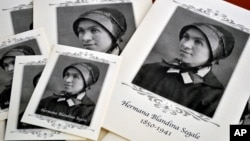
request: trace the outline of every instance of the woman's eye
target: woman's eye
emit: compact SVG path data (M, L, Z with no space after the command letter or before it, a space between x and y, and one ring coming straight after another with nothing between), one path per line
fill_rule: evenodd
M85 31L83 29L79 28L78 27L78 31L77 29L78 33L83 33Z
M195 40L195 44L202 45L203 45L202 41L198 40Z
M73 75L73 79L74 78L76 79L80 77L77 75Z
M69 77L69 74L67 72L64 77Z
M189 39L189 35L188 34L184 34L182 38L185 39Z
M96 28L92 28L91 31L93 33L99 32L100 31Z

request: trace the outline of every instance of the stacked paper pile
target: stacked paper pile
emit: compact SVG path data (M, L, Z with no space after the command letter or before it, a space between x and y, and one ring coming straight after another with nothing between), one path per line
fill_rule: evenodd
M235 1L227 1L166 0L48 0L0 0L0 9L1 24L0 33L0 140L60 140L137 141L167 140L176 141L185 141L198 140L202 141L221 140L229 140L230 135L229 130L231 124L245 125L250 123L250 88L248 83L250 68L248 64L250 57L250 44L249 40L250 28L250 14L245 3L242 7L234 5Z

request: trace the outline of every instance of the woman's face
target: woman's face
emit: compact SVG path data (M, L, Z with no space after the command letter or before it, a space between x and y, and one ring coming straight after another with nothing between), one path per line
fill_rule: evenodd
M15 57L6 57L3 61L3 65L5 72L7 72L11 78L12 79L13 78L14 68L15 61Z
M79 71L73 68L69 68L66 72L64 78L64 87L66 92L73 94L79 93L84 87L84 82L82 77Z
M112 38L110 34L101 26L97 23L93 21L89 20L83 20L79 22L78 27L78 37L79 39L82 43L84 49L87 49L102 52L107 52L112 46Z
M180 46L179 59L188 66L190 67L194 67L206 64L208 61L210 57L210 53L209 44L208 44L206 39L202 32L195 28L190 28L184 33L182 38L180 41Z

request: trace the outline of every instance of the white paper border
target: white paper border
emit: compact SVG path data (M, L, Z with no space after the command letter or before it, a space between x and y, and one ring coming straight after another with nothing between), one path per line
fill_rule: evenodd
M45 66L47 61L47 57L43 56L18 56L16 61L14 73L13 86L15 89L12 90L11 98L10 102L9 113L6 130L5 135L5 139L8 140L60 140L65 140L63 139L72 140L86 140L86 139L74 136L57 131L46 129L17 129L18 117L19 105L20 107L21 94L23 75L24 67L29 66L34 66L43 65Z
M56 130L91 139L95 140L98 136L102 123L104 115L109 99L118 70L121 58L117 56L98 52L81 49L65 46L60 45L56 45L53 50L50 57L48 62L41 77L28 105L22 120L24 122L40 126ZM71 57L80 58L107 64L110 64L106 74L100 94L96 106L94 115L92 118L90 126L88 126L77 124L71 122L63 121L53 118L46 117L41 115L35 114L35 109L37 106L48 82L48 78L51 74L56 63L60 55Z
M10 0L12 1L6 0L1 0L0 3L0 13L1 21L0 26L4 28L1 28L0 31L0 38L12 35L14 35L14 29L13 29L11 17L10 12L13 11L25 9L33 8L33 0Z
M38 0L34 0L34 18L33 16L34 22L34 28L40 27L44 27L45 31L48 36L49 41L50 45L58 44L58 39L57 41L58 36L57 29L57 23L56 8L59 7L79 6L88 5L112 4L127 3L132 3L134 13L135 23L137 27L152 4L152 0L42 0L44 1ZM43 10L46 9L46 11Z
M34 40L35 39L38 45L38 47L41 53L41 55L49 56L50 52L51 49L49 45L45 34L42 27L37 29L28 31L14 35L7 37L1 39L0 42L0 50L3 49L13 46L17 44L18 46L18 44L32 40ZM0 120L7 119L8 109L2 109L4 110L0 110Z
M184 8L232 27L250 34L249 21L245 20L245 17L249 17L249 11L226 3L222 1L216 1L210 2L208 1L198 2L194 0L173 0L169 1L161 0L157 0L148 13L131 39L126 48L121 56L127 61L122 62L122 63L118 78L105 119L104 124L104 128L116 133L130 140L200 140L204 141L219 140L225 140L229 138L229 123L238 123L240 117L249 96L249 87L245 81L249 79L243 74L247 74L250 70L246 62L250 59L249 54L249 38L239 60L232 76L222 99L218 107L215 115L212 119L201 115L187 108L169 101L167 101L156 95L135 85L131 84L132 79L158 39L165 26L172 16L175 10L178 6ZM150 113L158 115L162 118L179 126L182 129L177 130L159 123L158 121L152 120L143 115L143 110ZM198 139L191 137L185 137L185 133L180 131L184 128L193 133ZM158 132L158 127L162 128L166 131L172 132L170 134L165 135ZM145 133L141 136L133 131L139 131ZM122 102L127 102L129 106L122 106ZM145 31L151 35L145 37ZM133 127L133 130L125 130L131 127ZM140 124L146 121L147 119L147 124ZM135 111L141 111L141 113L136 113ZM140 50L140 52L135 52L135 50Z

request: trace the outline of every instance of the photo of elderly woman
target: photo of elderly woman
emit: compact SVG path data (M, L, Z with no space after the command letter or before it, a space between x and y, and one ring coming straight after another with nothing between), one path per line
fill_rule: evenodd
M9 107L9 103L11 94L12 83L14 70L15 61L15 57L18 56L29 55L33 55L40 54L39 52L35 52L35 48L34 50L32 47L25 45L16 45L16 46L8 50L5 50L2 55L0 59L0 64L5 73L1 75L1 77L0 81L1 87L4 85L5 85L0 94L0 109L6 109ZM7 80L9 81L6 81Z
M223 81L229 79L244 46L240 46L236 40L237 35L241 32L214 22L199 15L194 15L193 19L189 17L183 18L191 23L178 27L177 31L173 23L177 22L182 16L178 15L185 11L183 8L176 12L177 16L171 20L171 24L167 26L165 31L162 35L159 40L166 36L172 39L176 38L176 43L171 42L171 44L164 44L158 42L147 59L139 70L132 82L137 85L170 100L210 117L212 118L223 94L228 81ZM156 49L158 44L162 46L162 50ZM230 63L226 64L221 62L228 60L229 57ZM167 45L174 46L170 49L163 49L168 48ZM166 56L162 56L166 50L167 51ZM174 37L170 37L170 35L177 35ZM246 35L244 39L248 39ZM164 52L161 54L156 52ZM208 21L206 22L198 22L201 21ZM228 68L230 72L228 75ZM214 69L217 67L218 70Z
M61 7L57 9L58 17L58 40L59 44L67 45L82 48L106 53L111 54L119 55L122 51L124 47L135 30L135 23L133 15L132 4L130 3L125 3L121 4L117 4L95 5L88 5L88 7L84 6L79 7ZM65 18L65 14L72 15L68 17L73 19L67 21L68 23L60 18L63 15ZM74 34L68 34L72 32ZM66 31L70 30L72 31Z
M108 67L103 64L98 64L86 61L78 61L76 62L69 63L66 65L62 65L64 66L61 73L61 77L63 81L61 88L57 90L59 92L52 92L53 94L49 96L45 96L40 102L38 108L37 106L36 114L38 114L63 120L80 124L89 126L91 122L92 116L93 116L96 104L102 84L104 73L107 72L102 69ZM97 92L92 91L96 88ZM94 95L96 95L95 100L93 98ZM94 87L98 84L98 88Z

